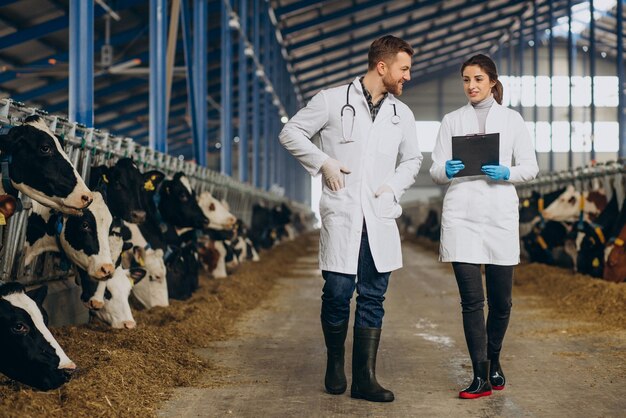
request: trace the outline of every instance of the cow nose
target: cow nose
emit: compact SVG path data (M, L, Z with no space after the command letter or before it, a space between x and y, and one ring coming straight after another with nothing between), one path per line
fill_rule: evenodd
M70 361L70 362L60 366L59 368L64 370L71 371L75 371L77 368L76 364L74 362Z
M146 218L146 212L143 210L135 210L131 211L131 222L139 224L144 222Z
M123 327L126 329L134 329L136 326L136 322L134 321L123 321Z
M115 269L114 265L112 264L103 264L100 269L96 274L96 279L103 280L108 279L112 276Z
M93 201L93 197L91 195L87 194L83 194L82 196L81 194L81 200L83 203L83 208L85 208L89 206L92 202Z

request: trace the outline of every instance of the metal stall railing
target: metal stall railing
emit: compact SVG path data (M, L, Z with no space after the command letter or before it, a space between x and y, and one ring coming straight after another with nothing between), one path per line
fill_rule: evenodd
M580 167L572 170L567 170L551 173L543 174L529 182L522 184L516 186L520 197L528 197L534 191L544 194L551 192L568 185L572 185L578 191L585 191L596 190L602 188L610 195L614 190L618 195L618 204L621 205L624 200L626 192L626 167L624 159L611 162L601 163L593 165Z
M133 158L141 171L159 170L170 176L180 171L184 172L196 192L208 191L217 198L228 203L233 214L249 225L251 221L253 204L272 206L285 202L296 212L301 212L311 216L310 208L281 196L275 195L240 182L204 167L153 150L135 143L131 138L114 136L107 132L70 122L66 118L48 115L45 111L27 106L9 99L0 99L0 128L3 132L12 126L19 125L28 116L38 114L44 119L51 131L64 141L64 147L70 160L88 184L91 166L100 165L113 165L119 159L125 157ZM0 241L2 245L0 252L0 280L17 280L25 284L32 284L67 278L73 274L56 255L45 254L36 258L29 266L24 266L23 253L27 220L32 208L32 203L28 197L20 195L24 209L12 216L4 227L0 227Z

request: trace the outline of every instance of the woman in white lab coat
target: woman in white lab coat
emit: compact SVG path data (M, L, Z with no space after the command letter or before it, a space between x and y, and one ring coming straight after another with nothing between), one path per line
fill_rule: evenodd
M503 91L494 62L487 56L480 54L470 58L461 67L464 90L469 100L468 104L444 116L432 156L431 176L436 183L448 186L443 205L441 228L440 261L452 263L460 293L465 336L474 371L474 377L471 385L459 393L460 398L469 399L490 395L493 389L504 390L505 380L500 363L500 352L510 316L513 269L519 262L518 201L514 183L530 181L537 175L538 169L533 143L520 114L501 105ZM484 165L480 176L463 176L464 162L452 159L452 137L479 133L499 133L499 165ZM484 296L481 269L484 263L489 312L486 324L483 316Z

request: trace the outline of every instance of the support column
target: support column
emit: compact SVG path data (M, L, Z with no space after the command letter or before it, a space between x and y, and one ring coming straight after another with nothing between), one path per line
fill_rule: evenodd
M548 119L550 128L550 136L549 167L549 172L554 172L554 166L553 135L554 108L553 97L553 88L554 66L554 36L553 32L554 18L553 2L549 1L548 3L549 7L549 25L550 29L549 38L549 57L548 64L549 62L550 94L550 102Z
M590 139L591 143L590 159L593 163L596 159L595 152L595 125L596 117L595 94L596 59L595 23L594 16L594 0L589 0L589 6L591 19L590 20L590 31L589 35L590 39L589 54L589 65L591 84L591 98L590 111L591 133Z
M166 0L150 0L150 85L149 98L150 102L149 119L149 146L154 150L165 153L167 152L167 127L166 102L166 33L167 21Z
M94 43L94 13L92 1L70 0L70 19L69 30L70 34L69 45L69 104L68 115L70 121L80 123L93 128L94 77L93 73L94 63L93 47Z
M221 1L221 100L222 104L221 121L221 164L220 169L221 173L228 176L232 176L232 93L233 89L232 70L232 42L231 33L229 25L230 15L230 10L225 1Z
M244 183L248 181L248 120L248 81L247 64L248 58L245 53L246 47L245 39L248 33L248 9L247 0L240 0L239 13L240 28L239 49L239 60L238 64L239 76L239 120L238 135L240 139L238 157L238 166L239 180Z
M207 24L208 14L206 1L202 0L194 0L194 53L193 58L194 62L195 96L195 115L197 134L194 140L194 152L197 164L205 167L207 163L208 134L207 129L207 74Z
M567 44L569 91L568 121L569 136L568 137L569 148L568 155L568 168L570 171L573 167L572 136L572 129L573 113L572 96L573 90L572 81L572 77L574 74L574 44L572 28L572 19L571 0L567 0L568 31Z
M617 37L617 66L618 88L618 107L617 109L618 115L619 143L618 156L622 158L626 157L626 119L624 115L624 112L626 101L624 94L624 84L625 80L624 75L624 53L623 36L620 35L623 33L623 2L618 0L617 4L616 15L617 23L616 27Z
M253 147L252 170L252 184L257 188L261 188L260 157L260 93L260 80L255 70L252 79L252 95L253 102L252 107L253 111L252 116L252 135ZM253 1L253 46L256 56L260 58L260 16L261 8L258 1Z

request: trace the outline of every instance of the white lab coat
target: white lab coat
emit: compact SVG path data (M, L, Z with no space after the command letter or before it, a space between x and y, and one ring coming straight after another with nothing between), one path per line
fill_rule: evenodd
M499 152L500 164L510 168L510 177L508 181L493 181L484 176L473 176L448 179L445 172L445 163L452 158L451 137L478 133L478 119L474 108L469 104L446 115L443 119L432 156L433 164L430 170L431 177L437 184L450 184L444 198L441 225L440 261L449 262L453 261L480 264L515 265L519 263L519 248L518 197L513 183L525 182L533 179L539 173L533 143L521 115L515 111L494 103L487 116L485 128L486 133L500 133L500 148Z
M340 111L345 103L348 84L321 91L285 125L280 135L280 142L304 167L313 176L318 175L325 160L331 157L342 163L352 172L344 176L345 187L333 193L324 183L320 205L322 225L320 236L320 269L347 274L357 274L363 219L367 227L369 243L376 268L380 272L387 272L403 267L399 233L395 220L403 211L398 203L401 196L414 182L421 165L422 157L419 149L414 115L408 107L389 93L373 123L360 81L356 77L350 89L350 103L355 109L355 120L352 138L355 142L345 143L342 136ZM380 186L386 184L394 191L375 198L374 194ZM321 138L321 149L315 146L310 140L318 131ZM398 124L392 124L393 104L400 119Z

